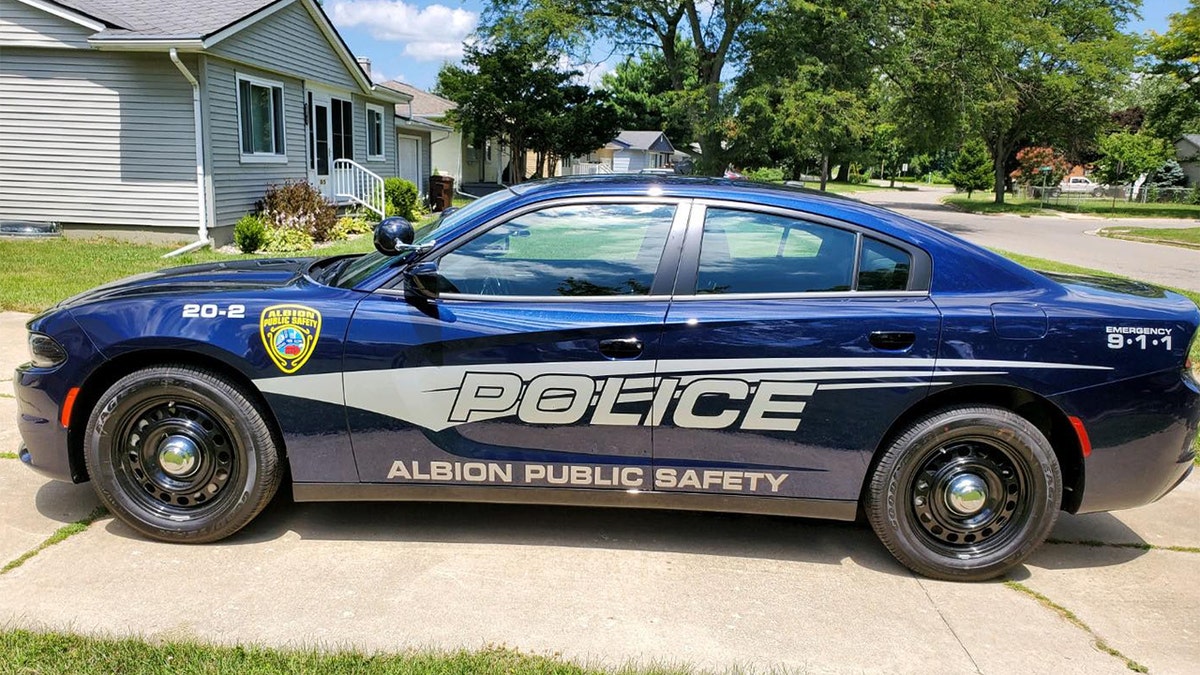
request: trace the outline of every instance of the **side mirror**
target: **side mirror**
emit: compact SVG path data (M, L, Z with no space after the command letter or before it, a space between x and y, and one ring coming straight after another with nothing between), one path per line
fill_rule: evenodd
M400 217L391 217L383 220L376 226L374 236L374 243L377 251L388 256L395 256L409 252L413 249L412 244L415 238L415 230L409 221Z
M404 272L407 295L421 299L433 299L439 296L439 277L437 263L433 261L416 263Z

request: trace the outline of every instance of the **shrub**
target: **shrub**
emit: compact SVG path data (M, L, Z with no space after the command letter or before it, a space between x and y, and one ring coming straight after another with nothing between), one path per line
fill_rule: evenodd
M284 253L306 251L312 248L314 244L313 237L307 232L298 229L288 228L275 228L270 231L265 250L274 253Z
M266 242L268 237L267 225L257 216L248 214L242 217L234 227L234 242L242 253L252 253L262 248Z
M950 169L949 176L950 181L958 191L965 191L970 199L974 191L983 191L993 186L994 182L993 162L986 147L981 140L973 139L964 144L954 159Z
M336 207L320 193L318 189L305 181L288 181L281 185L272 185L258 205L260 216L270 228L295 230L305 233L314 241L327 241L331 232L337 221Z
M782 182L784 178L784 173L783 169L774 167L766 167L762 168L750 169L743 173L749 180L764 182Z
M399 178L393 177L385 180L384 186L385 196L385 212L388 217L399 216L415 222L419 215L418 192L416 185L409 181Z
M374 227L367 218L356 214L342 216L338 221L331 233L331 240L342 240L347 238L352 235L371 233Z

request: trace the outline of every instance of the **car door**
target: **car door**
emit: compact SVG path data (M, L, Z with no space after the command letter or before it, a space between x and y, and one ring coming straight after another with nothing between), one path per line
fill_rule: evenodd
M893 420L925 395L931 383L941 316L927 294L931 266L927 254L914 247L853 225L788 211L721 202L698 203L693 207L674 297L662 338L657 375L671 402L654 437L655 486L658 490L842 500L857 499L866 462Z
M359 304L348 333L345 386L355 456L361 481L623 489L649 487L651 457L650 386L687 219L688 203L680 199L563 199L525 207L479 227L420 262L424 270L436 264L436 299L419 299L407 288L377 291Z

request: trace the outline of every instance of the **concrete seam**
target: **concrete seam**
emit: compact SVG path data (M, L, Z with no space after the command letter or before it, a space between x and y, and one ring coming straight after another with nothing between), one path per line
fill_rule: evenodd
M36 546L4 565L0 570L0 577L19 567L42 551L88 529L91 524L108 513L107 509L102 506L97 506L92 512L78 520L61 527Z
M1003 585L1035 600L1044 607L1056 613L1059 617L1088 634L1092 640L1095 648L1122 661L1129 670L1140 673L1149 673L1149 668L1135 661L1107 643L1102 637L1070 610L1052 600L1048 597L1021 583L1013 580L1006 580Z
M918 585L922 590L939 617L950 632L964 653L972 664L975 674L983 675L977 663L960 637L949 623L923 583L921 579L914 577Z
M1045 543L1056 545L1072 545L1092 547L1105 547L1141 550L1154 550L1193 554L1200 554L1200 547L1172 545L1160 545L1143 542L1139 543L1114 543L1095 540L1071 540L1047 539Z

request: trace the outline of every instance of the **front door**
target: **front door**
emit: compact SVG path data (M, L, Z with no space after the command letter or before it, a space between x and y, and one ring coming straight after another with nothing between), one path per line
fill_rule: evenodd
M856 501L870 456L894 420L928 393L933 373L941 316L928 296L928 256L904 244L852 226L787 212L736 205L694 206L674 298L664 328L657 372L671 404L654 436L655 488L670 491Z
M649 489L653 417L653 375L679 247L686 222L686 206L668 199L612 202L563 202L536 206L488 226L482 234L435 255L441 296L433 303L406 298L402 291L377 291L360 303L349 329L345 381L349 419L360 480L381 483L489 485L515 487Z
M333 156L331 139L332 133L330 96L318 92L308 91L309 155L308 177L309 183L317 187L326 198L334 199L334 189L331 173Z
M411 182L420 189L421 185L420 148L419 139L409 136L397 135L397 176Z

